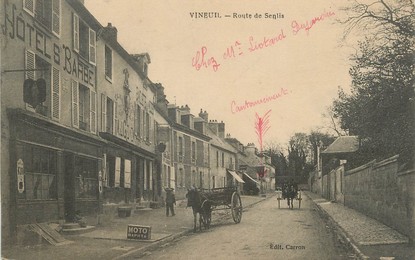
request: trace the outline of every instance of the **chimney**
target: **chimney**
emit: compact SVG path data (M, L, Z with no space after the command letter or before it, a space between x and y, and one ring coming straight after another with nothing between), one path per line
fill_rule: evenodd
M176 123L181 124L181 112L179 108L174 105L169 105L168 108L168 116L172 121Z
M168 103L169 103L166 98L166 96L164 93L164 88L161 83L156 83L152 85L155 87L156 91L157 101L156 106L161 110L162 110L165 115L168 115Z
M84 0L79 0L77 1L84 5Z
M246 153L251 154L256 154L256 148L254 143L248 143L244 150L245 150Z
M218 122L217 124L216 120L210 120L208 124L209 129L216 135L219 135Z
M205 109L204 113L201 108L199 115L199 117L203 118L206 122L209 122L208 118L208 114Z
M190 114L190 107L186 104L185 106L181 106L180 109L180 110L182 114L182 115L186 115Z
M110 38L112 40L116 42L117 42L117 31L116 27L113 27L111 23L107 23L109 24L104 28L105 32Z
M222 120L219 124L218 122L218 136L223 139L225 138L225 124Z
M138 65L140 69L144 74L146 76L148 76L148 64L152 63L151 62L150 55L147 53L144 53L140 54L131 54L131 56L133 59Z

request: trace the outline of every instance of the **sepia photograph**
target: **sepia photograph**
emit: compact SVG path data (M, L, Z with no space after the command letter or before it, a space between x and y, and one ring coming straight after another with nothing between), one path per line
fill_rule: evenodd
M281 259L346 260L350 259L415 260L415 6L413 0L256 0L221 0L1 0L0 14L1 40L0 56L1 138L1 259L29 260L37 259Z

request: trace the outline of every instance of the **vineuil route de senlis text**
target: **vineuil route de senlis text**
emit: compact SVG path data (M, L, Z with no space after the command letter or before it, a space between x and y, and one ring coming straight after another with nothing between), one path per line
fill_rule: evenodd
M189 14L191 19L219 19L223 18L242 19L274 19L274 20L278 19L282 19L284 18L284 14L279 12L267 13L269 12L261 13L237 13L237 12L222 14L218 12L190 12Z

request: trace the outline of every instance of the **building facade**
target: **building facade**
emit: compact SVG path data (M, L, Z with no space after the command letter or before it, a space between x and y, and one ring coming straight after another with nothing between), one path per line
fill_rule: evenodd
M2 29L1 55L2 73L1 118L2 142L1 146L2 198L2 242L7 243L19 239L19 231L29 223L59 221L73 221L75 213L79 211L86 215L101 215L106 204L120 204L156 199L157 176L153 173L156 139L154 113L155 92L150 83L146 73L149 59L146 55L131 56L116 42L116 29L111 26L102 27L79 0L16 0L4 1L1 13Z

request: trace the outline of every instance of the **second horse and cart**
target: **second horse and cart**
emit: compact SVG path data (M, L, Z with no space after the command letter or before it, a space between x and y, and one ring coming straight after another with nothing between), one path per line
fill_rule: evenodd
M223 187L225 188L202 189L198 189L194 188L188 191L186 196L188 200L187 206L192 207L194 218L194 231L198 230L197 229L197 214L199 214L199 229L202 230L202 224L205 229L207 229L210 227L212 211L219 210L225 210L230 209L232 216L235 223L240 223L242 216L242 210L243 210L241 198L236 188L237 187Z

